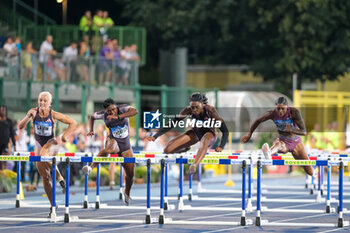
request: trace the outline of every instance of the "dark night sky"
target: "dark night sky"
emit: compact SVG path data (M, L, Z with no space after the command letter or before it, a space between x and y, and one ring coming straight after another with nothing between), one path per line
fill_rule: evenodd
M127 20L121 18L122 9L122 5L116 0L68 0L68 4L67 17L68 24L78 24L81 17L86 10L91 10L93 15L97 9L108 10L110 16L114 21L116 25L127 25ZM39 11L52 18L59 24L63 23L62 22L62 4L58 4L55 0L38 0ZM34 7L34 0L21 0L24 2Z

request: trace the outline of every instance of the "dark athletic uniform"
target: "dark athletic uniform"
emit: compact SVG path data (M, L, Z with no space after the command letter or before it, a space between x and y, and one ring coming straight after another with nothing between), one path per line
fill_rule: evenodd
M41 118L39 115L39 108L37 108L36 116L35 117L33 121L34 123L34 132L36 141L42 148L49 140L54 138L54 121L52 117L52 112L51 108L49 114L47 117Z
M118 120L114 119L109 120L107 117L108 116L106 110L101 110L103 111L95 112L93 117L97 120L104 120L106 126L109 130L109 138L116 140L119 148L119 153L123 153L123 152L128 150L131 148L129 136L129 118L123 118ZM119 105L117 106L119 115L124 113L128 111L129 107L128 105Z

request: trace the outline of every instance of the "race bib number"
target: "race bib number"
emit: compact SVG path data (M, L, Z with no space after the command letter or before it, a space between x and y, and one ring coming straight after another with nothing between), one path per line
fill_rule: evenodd
M118 138L126 138L128 135L128 127L129 126L125 125L122 127L118 126L111 128L111 130L113 137Z
M34 122L35 132L36 134L42 136L51 136L52 134L52 122L42 122L36 121Z

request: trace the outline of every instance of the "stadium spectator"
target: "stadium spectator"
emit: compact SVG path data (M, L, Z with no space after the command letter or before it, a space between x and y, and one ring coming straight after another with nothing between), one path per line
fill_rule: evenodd
M32 42L30 40L26 45L24 50L22 54L22 58L24 67L25 68L24 75L24 79L30 79L32 76L32 70L33 66L32 59L33 54L37 53L36 52L33 48Z
M114 57L113 49L113 45L112 41L108 41L104 47L100 50L99 57L99 84L102 84L103 82L104 76L105 78L105 83L109 83L112 72L112 61Z
M16 37L15 40L15 42L14 43L17 49L17 53L21 53L21 41L20 37Z
M80 20L79 27L80 31L84 34L82 35L86 35L86 34L90 36L92 29L92 20L91 11L87 10L83 16L82 16Z
M8 37L5 44L4 43L3 49L5 50L7 58L7 62L9 69L9 77L19 77L18 74L18 53L16 45L13 41L11 37Z
M93 23L92 27L93 31L98 31L104 26L103 11L99 9L96 12L96 13L93 18Z
M78 54L77 43L75 42L71 42L70 46L66 47L64 50L62 60L63 60L63 64L65 64L67 68L67 78L70 78L71 81L78 81L78 76L76 71L78 59Z
M136 61L138 62L140 61L140 57L137 51L137 46L136 44L132 44L130 47L128 60L132 61Z
M15 132L16 148L16 152L27 152L28 150L29 137L26 130L24 129L18 129L17 126ZM25 181L26 169L25 170L26 162L24 161L22 162L21 163L21 181L23 182ZM15 167L14 165L13 171L16 172L17 170L17 168L18 162L15 162ZM19 121L19 119L17 122L18 125Z
M113 41L112 39L113 49L113 56L114 60L113 67L115 67L114 73L115 73L121 78L118 78L118 82L116 83L126 85L128 84L128 72L127 65L125 59L126 58L122 56L120 49L118 45L118 40L114 39Z
M82 77L83 77L85 82L88 83L89 83L88 67L89 63L90 53L90 49L87 42L85 41L81 41L80 44L78 61L77 72L81 78Z
M48 76L49 78L49 75L54 76L53 65L52 55L56 55L56 51L54 50L52 45L53 37L50 35L48 35L45 41L43 41L40 47L39 56L39 60L40 66L42 70L43 76L43 78L45 81Z
M0 106L0 154L3 155L8 154L12 151L9 150L9 146L10 138L13 144L13 150L16 151L16 148L15 133L12 121L8 118L7 113L7 107L3 105L4 106ZM6 169L7 165L6 161L0 161L0 170Z
M113 26L114 26L114 22L113 19L109 17L108 11L104 11L103 13L104 27L107 29Z

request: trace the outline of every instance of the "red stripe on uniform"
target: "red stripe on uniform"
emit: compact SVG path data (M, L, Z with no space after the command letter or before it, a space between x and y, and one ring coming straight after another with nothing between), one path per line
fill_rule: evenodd
M272 160L282 160L282 157L280 156L272 156Z
M330 154L339 154L339 152L333 152Z
M242 153L244 151L240 150L236 150L235 153Z
M145 158L155 158L155 154L145 154Z
M238 156L228 156L228 159L238 159Z
M317 160L317 157L309 157L310 160Z
M74 157L75 155L75 153L65 153L65 156L70 157Z
M30 152L30 156L35 156L35 152Z
M118 154L110 154L110 157L118 157Z

